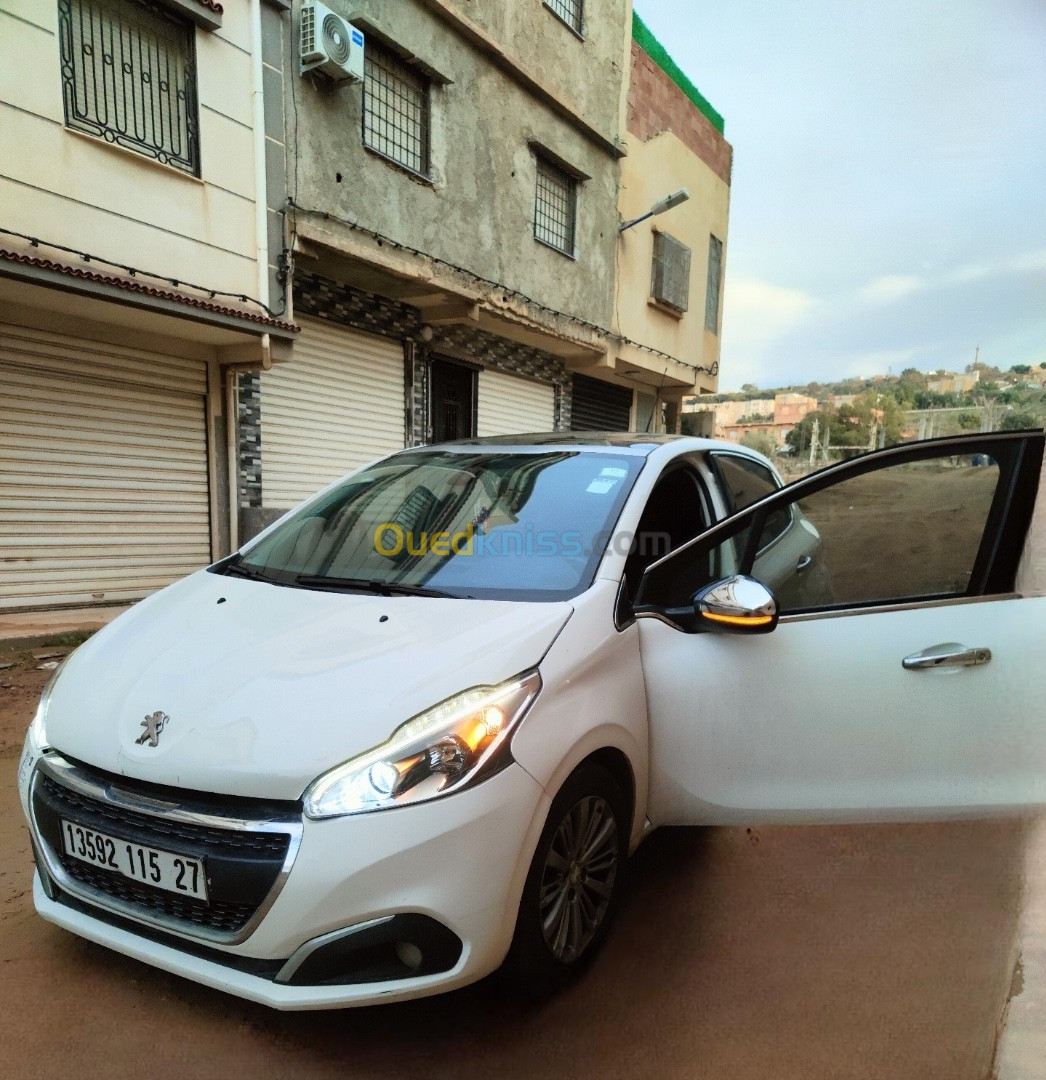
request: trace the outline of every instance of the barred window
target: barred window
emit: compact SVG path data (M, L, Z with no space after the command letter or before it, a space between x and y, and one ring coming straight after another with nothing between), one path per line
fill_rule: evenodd
M194 25L151 0L57 0L65 125L198 176L200 168Z
M708 272L706 298L705 329L718 335L722 264L722 254L723 246L721 241L711 234L709 240Z
M371 39L366 44L363 104L363 140L365 145L410 170L427 176L429 167L429 85L427 80L406 65L390 51L377 44Z
M536 160L537 170L534 227L534 237L569 255L574 255L575 240L577 181L564 170L539 156Z
M655 300L669 306L679 313L687 312L688 306L691 253L689 248L666 232L655 231L652 269L651 294Z
M583 0L544 0L547 7L551 10L564 22L580 35L583 31Z

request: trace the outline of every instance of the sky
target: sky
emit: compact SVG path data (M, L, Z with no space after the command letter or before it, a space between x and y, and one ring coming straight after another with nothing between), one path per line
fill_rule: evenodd
M722 332L720 389L733 390L745 383L766 387L892 372L964 369L975 358L1005 370L1015 363L1046 363L1046 0L634 0L634 9L725 120L725 134L734 151Z

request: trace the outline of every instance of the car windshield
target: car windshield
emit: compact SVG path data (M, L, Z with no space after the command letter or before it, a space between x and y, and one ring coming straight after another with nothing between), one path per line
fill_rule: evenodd
M217 568L221 572L306 588L519 600L560 600L579 594L590 585L620 510L643 464L642 456L570 450L531 452L481 452L407 451L368 467L299 509L248 551Z

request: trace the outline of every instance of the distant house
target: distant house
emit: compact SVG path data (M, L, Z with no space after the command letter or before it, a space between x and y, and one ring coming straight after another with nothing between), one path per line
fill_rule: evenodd
M927 381L927 389L931 392L948 395L965 393L975 388L979 382L980 374L978 370L966 373L959 373L937 372Z

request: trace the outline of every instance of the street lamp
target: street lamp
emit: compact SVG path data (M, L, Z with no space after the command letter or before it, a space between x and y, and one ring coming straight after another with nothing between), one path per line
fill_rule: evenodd
M619 233L623 232L637 224L653 216L661 214L681 204L689 199L689 193L687 189L679 189L656 202L648 212L636 218L623 223L619 227Z

